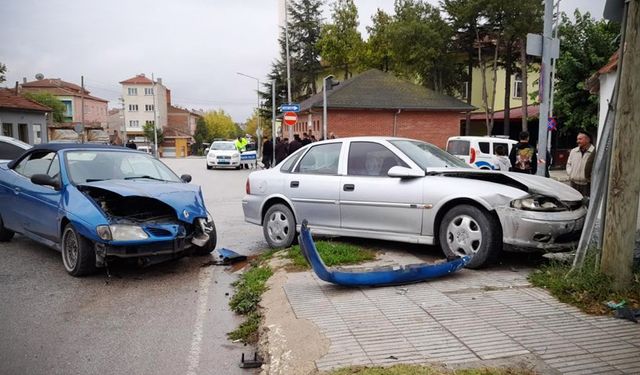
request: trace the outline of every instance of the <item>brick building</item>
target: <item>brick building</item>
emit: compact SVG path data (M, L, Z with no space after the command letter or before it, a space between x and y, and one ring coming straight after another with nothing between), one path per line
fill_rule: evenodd
M460 114L472 110L473 107L455 98L437 93L424 87L396 77L391 74L374 69L365 72L341 83L327 92L327 131L335 134L340 137L353 136L394 136L420 139L444 148L448 137L460 134ZM312 132L319 139L323 138L322 129L323 96L321 92L302 102L298 122L294 127L294 133Z

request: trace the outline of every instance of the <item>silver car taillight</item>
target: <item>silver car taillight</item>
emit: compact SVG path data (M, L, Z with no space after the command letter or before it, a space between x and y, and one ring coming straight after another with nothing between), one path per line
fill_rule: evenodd
M251 194L250 183L250 181L248 177L246 181L245 190L247 195Z

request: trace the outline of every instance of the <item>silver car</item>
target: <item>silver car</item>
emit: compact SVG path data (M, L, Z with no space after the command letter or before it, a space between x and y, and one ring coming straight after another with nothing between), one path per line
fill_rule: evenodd
M243 205L245 220L263 227L264 238L272 248L288 247L292 244L303 219L307 219L314 234L346 236L440 245L447 257L467 255L473 257L468 267L477 268L491 263L503 249L522 251L559 251L572 249L579 239L586 213L582 195L571 187L551 179L516 173L478 170L433 145L417 140L386 137L357 137L329 140L310 144L297 151L274 168L251 173L248 177Z

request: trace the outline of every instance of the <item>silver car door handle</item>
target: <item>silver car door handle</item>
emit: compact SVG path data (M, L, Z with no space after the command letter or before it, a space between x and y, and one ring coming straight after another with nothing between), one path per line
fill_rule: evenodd
M292 181L291 180L290 185L291 188L295 188L299 187L299 181Z

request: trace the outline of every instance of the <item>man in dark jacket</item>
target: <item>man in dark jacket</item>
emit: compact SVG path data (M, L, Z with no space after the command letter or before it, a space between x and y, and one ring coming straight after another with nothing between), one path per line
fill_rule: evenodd
M276 158L275 162L276 166L278 164L288 156L287 151L287 146L283 140L278 137L277 139L276 137L275 154Z
M309 139L309 135L305 132L304 134L303 132L303 139L301 141L302 146L304 146L308 144L312 143L310 137Z
M262 154L262 162L263 164L266 169L270 168L272 162L274 149L273 148L273 143L270 138L269 138L265 136L264 139Z
M526 130L520 133L519 138L520 142L512 147L509 157L512 166L511 171L516 172L530 174L536 174L537 170L537 153L535 147L529 144L529 134Z
M294 134L294 140L289 143L289 154L292 154L300 148L302 147L301 139L300 138L299 134Z

